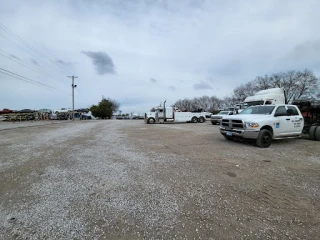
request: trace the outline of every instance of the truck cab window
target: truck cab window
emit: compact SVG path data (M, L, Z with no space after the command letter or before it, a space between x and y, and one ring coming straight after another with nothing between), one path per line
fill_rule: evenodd
M292 114L290 115L295 115L293 116L299 115L299 114L296 108L292 106L288 106L288 111L289 109L292 110Z
M285 106L282 106L278 107L278 108L275 113L275 114L279 116L283 116L287 115L287 112Z

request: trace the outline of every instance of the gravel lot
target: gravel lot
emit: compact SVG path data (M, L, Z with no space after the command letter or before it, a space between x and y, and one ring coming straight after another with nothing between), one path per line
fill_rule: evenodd
M319 142L301 139L294 139L274 142L269 149L259 149L252 144L224 140L218 129L209 122L201 124L161 124L149 125L137 120L110 120L106 121L82 121L65 124L49 124L33 127L0 130L0 239L320 239L320 147Z

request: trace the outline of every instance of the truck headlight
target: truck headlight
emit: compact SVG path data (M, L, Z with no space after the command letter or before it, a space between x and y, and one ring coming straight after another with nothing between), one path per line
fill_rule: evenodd
M259 124L255 122L245 122L245 126L248 128L258 128L259 126Z

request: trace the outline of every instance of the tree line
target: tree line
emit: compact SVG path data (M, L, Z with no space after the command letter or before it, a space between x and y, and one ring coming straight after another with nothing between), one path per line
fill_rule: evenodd
M204 96L191 99L181 99L175 102L172 106L175 106L184 111L193 111L197 109L203 109L211 112L233 106L237 103L243 102L246 97L254 95L257 91L273 88L283 88L285 92L286 104L306 94L310 94L320 98L319 85L319 80L311 70L306 69L302 71L296 71L292 70L285 72L281 72L262 76L258 76L253 80L247 83L241 85L235 88L231 97L226 97L222 99L215 96Z

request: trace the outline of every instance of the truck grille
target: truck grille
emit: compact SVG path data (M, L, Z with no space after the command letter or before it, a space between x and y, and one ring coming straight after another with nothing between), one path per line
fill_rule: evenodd
M222 119L222 121L221 125L228 128L238 128L243 129L243 124L242 120L236 120L226 119Z

